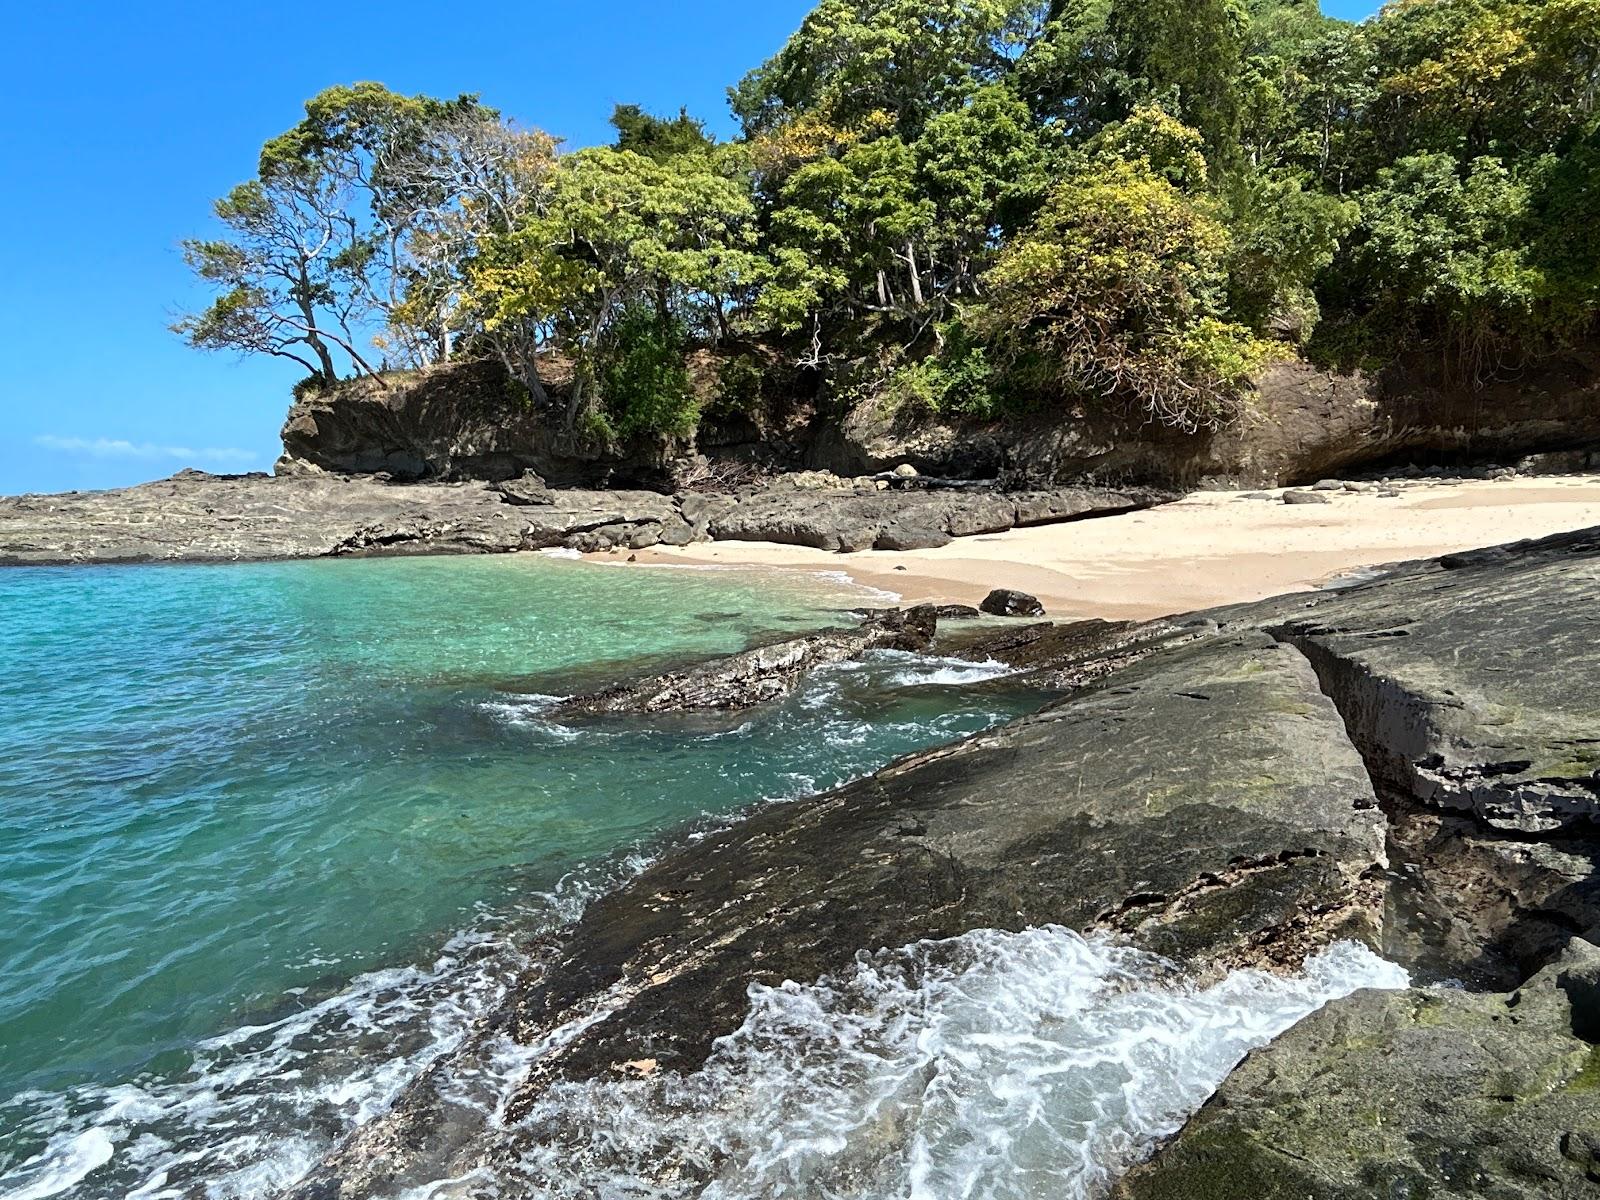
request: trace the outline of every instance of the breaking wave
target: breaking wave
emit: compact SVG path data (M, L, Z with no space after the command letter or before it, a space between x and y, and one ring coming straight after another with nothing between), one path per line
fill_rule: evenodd
M368 971L326 997L292 996L293 1011L230 1030L195 1046L183 1070L150 1073L113 1086L92 1085L54 1093L27 1091L0 1103L0 1128L45 1141L43 1149L19 1162L0 1161L0 1199L41 1200L56 1196L126 1198L130 1200L260 1200L299 1180L341 1136L386 1110L404 1087L434 1063L463 1047L480 1021L500 1005L518 974L532 964L540 933L575 921L589 898L648 865L643 857L629 857L586 879L575 875L513 915L484 915L476 925L452 937L430 965Z
M1330 1001L1361 988L1404 988L1407 973L1354 943L1341 943L1309 959L1297 976L1242 969L1206 987L1193 983L1173 964L1147 953L1053 926L1012 933L986 930L860 958L848 973L816 984L751 988L751 1010L741 1029L720 1041L703 1069L690 1074L555 1085L514 1126L499 1128L479 1161L514 1165L470 1168L405 1195L405 1200L549 1197L555 1200L743 1200L824 1197L834 1200L1025 1200L1092 1200L1178 1128L1244 1056Z

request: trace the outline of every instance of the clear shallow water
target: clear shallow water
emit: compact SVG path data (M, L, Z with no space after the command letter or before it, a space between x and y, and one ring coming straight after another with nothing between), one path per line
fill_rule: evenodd
M739 573L637 570L518 557L154 568L29 569L0 572L0 1153L0 1196L253 1195L291 1179L352 1122L380 1109L408 1077L459 1042L527 955L530 935L576 915L586 891L628 871L628 854L762 800L807 792L865 773L898 753L974 731L1034 706L1039 697L998 686L957 690L993 670L896 655L824 673L792 700L737 724L563 728L544 719L542 698L675 658L736 650L755 637L833 621L840 595Z

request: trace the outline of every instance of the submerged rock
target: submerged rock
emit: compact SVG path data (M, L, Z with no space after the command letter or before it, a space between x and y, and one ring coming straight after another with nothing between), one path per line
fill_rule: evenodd
M820 665L856 658L872 650L926 651L938 627L936 610L930 605L904 610L890 610L871 617L858 629L825 632L763 646L681 672L668 673L563 702L552 711L557 719L599 714L687 712L743 709L781 697Z

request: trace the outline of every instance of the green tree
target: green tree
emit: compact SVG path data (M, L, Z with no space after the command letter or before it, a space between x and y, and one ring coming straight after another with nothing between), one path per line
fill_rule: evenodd
M666 162L685 155L709 153L715 144L714 139L706 133L702 122L689 116L685 108L673 119L660 118L647 113L637 105L619 104L615 107L609 122L618 134L613 148L633 152L657 162Z
M1136 404L1158 421L1183 429L1216 427L1235 415L1240 391L1265 352L1245 327L1227 320L1222 306L1229 238L1219 221L1144 161L1107 158L1084 162L1052 192L1033 227L1006 246L985 280L990 295L971 315L973 326L999 354L998 364L1020 388L1044 399Z
M1370 297L1376 320L1386 323L1405 321L1426 336L1443 335L1473 363L1489 344L1515 331L1531 332L1543 280L1531 262L1525 239L1529 194L1495 158L1479 157L1463 173L1452 156L1434 153L1407 157L1380 171L1376 183L1361 195L1362 221L1353 257L1361 291Z
M956 105L974 87L1001 77L1037 30L1040 6L1027 0L822 0L778 53L730 90L730 104L748 136L768 132L803 114L816 114L845 129L880 111L894 115L900 135L914 141L929 118Z
M213 205L214 214L228 232L224 238L187 240L183 244L185 260L200 279L221 293L209 306L176 322L173 329L196 349L257 353L289 359L305 367L322 387L339 377L333 350L340 350L357 369L373 373L359 349L353 326L360 312L358 280L363 263L360 237L348 210L342 181L319 171L298 171L240 185Z
M1110 13L1110 32L1121 53L1125 71L1131 81L1129 102L1150 99L1169 105L1184 122L1199 131L1216 163L1225 164L1236 154L1240 108L1240 80L1248 19L1240 0L1117 0Z

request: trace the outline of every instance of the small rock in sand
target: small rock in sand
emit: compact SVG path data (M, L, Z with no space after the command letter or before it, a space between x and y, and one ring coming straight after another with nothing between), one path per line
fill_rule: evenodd
M1331 501L1328 496L1320 492L1312 491L1290 490L1283 493L1282 500L1285 504L1330 504Z

